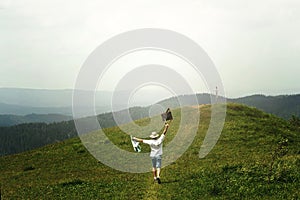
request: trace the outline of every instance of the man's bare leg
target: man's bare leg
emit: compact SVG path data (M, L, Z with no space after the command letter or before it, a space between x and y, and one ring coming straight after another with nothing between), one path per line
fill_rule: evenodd
M152 169L153 173L154 180L158 179L157 178L157 174L156 176L157 172L156 168L154 168Z

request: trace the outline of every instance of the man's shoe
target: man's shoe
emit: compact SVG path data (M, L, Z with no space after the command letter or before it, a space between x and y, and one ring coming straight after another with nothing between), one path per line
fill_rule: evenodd
M160 178L157 178L158 184L161 184L161 182Z

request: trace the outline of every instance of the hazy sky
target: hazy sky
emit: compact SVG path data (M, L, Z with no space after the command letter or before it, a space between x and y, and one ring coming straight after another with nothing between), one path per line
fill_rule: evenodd
M46 0L0 0L0 87L44 88L53 89L73 88L76 78L81 66L89 54L99 45L114 35L137 28L158 28L169 29L186 35L202 46L214 62L223 81L227 96L231 97L242 96L256 93L273 94L285 94L300 93L299 75L300 71L300 0L292 0L190 0L182 1L174 0L140 0L110 1Z

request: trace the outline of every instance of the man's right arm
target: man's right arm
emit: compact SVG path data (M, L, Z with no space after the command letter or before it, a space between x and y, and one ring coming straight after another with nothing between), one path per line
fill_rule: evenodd
M166 134L169 127L169 124L167 123L166 122L163 132L164 136Z
M165 137L165 135L167 132L169 126L170 125L166 123L165 126L165 127L162 134L159 139L153 142L155 145L160 145L163 141Z

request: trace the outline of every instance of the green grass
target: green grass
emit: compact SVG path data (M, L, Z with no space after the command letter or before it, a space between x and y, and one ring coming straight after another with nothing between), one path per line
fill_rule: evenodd
M162 169L162 185L153 184L151 173L134 174L117 171L104 165L91 156L82 144L79 137L28 152L10 156L0 157L0 178L2 199L298 199L300 195L300 153L299 147L300 141L300 133L291 130L287 121L265 113L256 109L236 104L228 104L226 122L221 136L216 146L204 159L199 159L199 150L208 127L210 116L210 106L201 106L201 119L197 135L189 149L176 161ZM129 151L133 151L129 139L119 128L114 127L104 130L110 140L121 148ZM178 128L180 114L179 110L174 110L173 114L175 119L172 123L165 142L169 143L175 135ZM144 125L148 123L147 118L136 122L137 124ZM143 151L149 151L148 146L142 145ZM286 141L282 146L282 141Z

